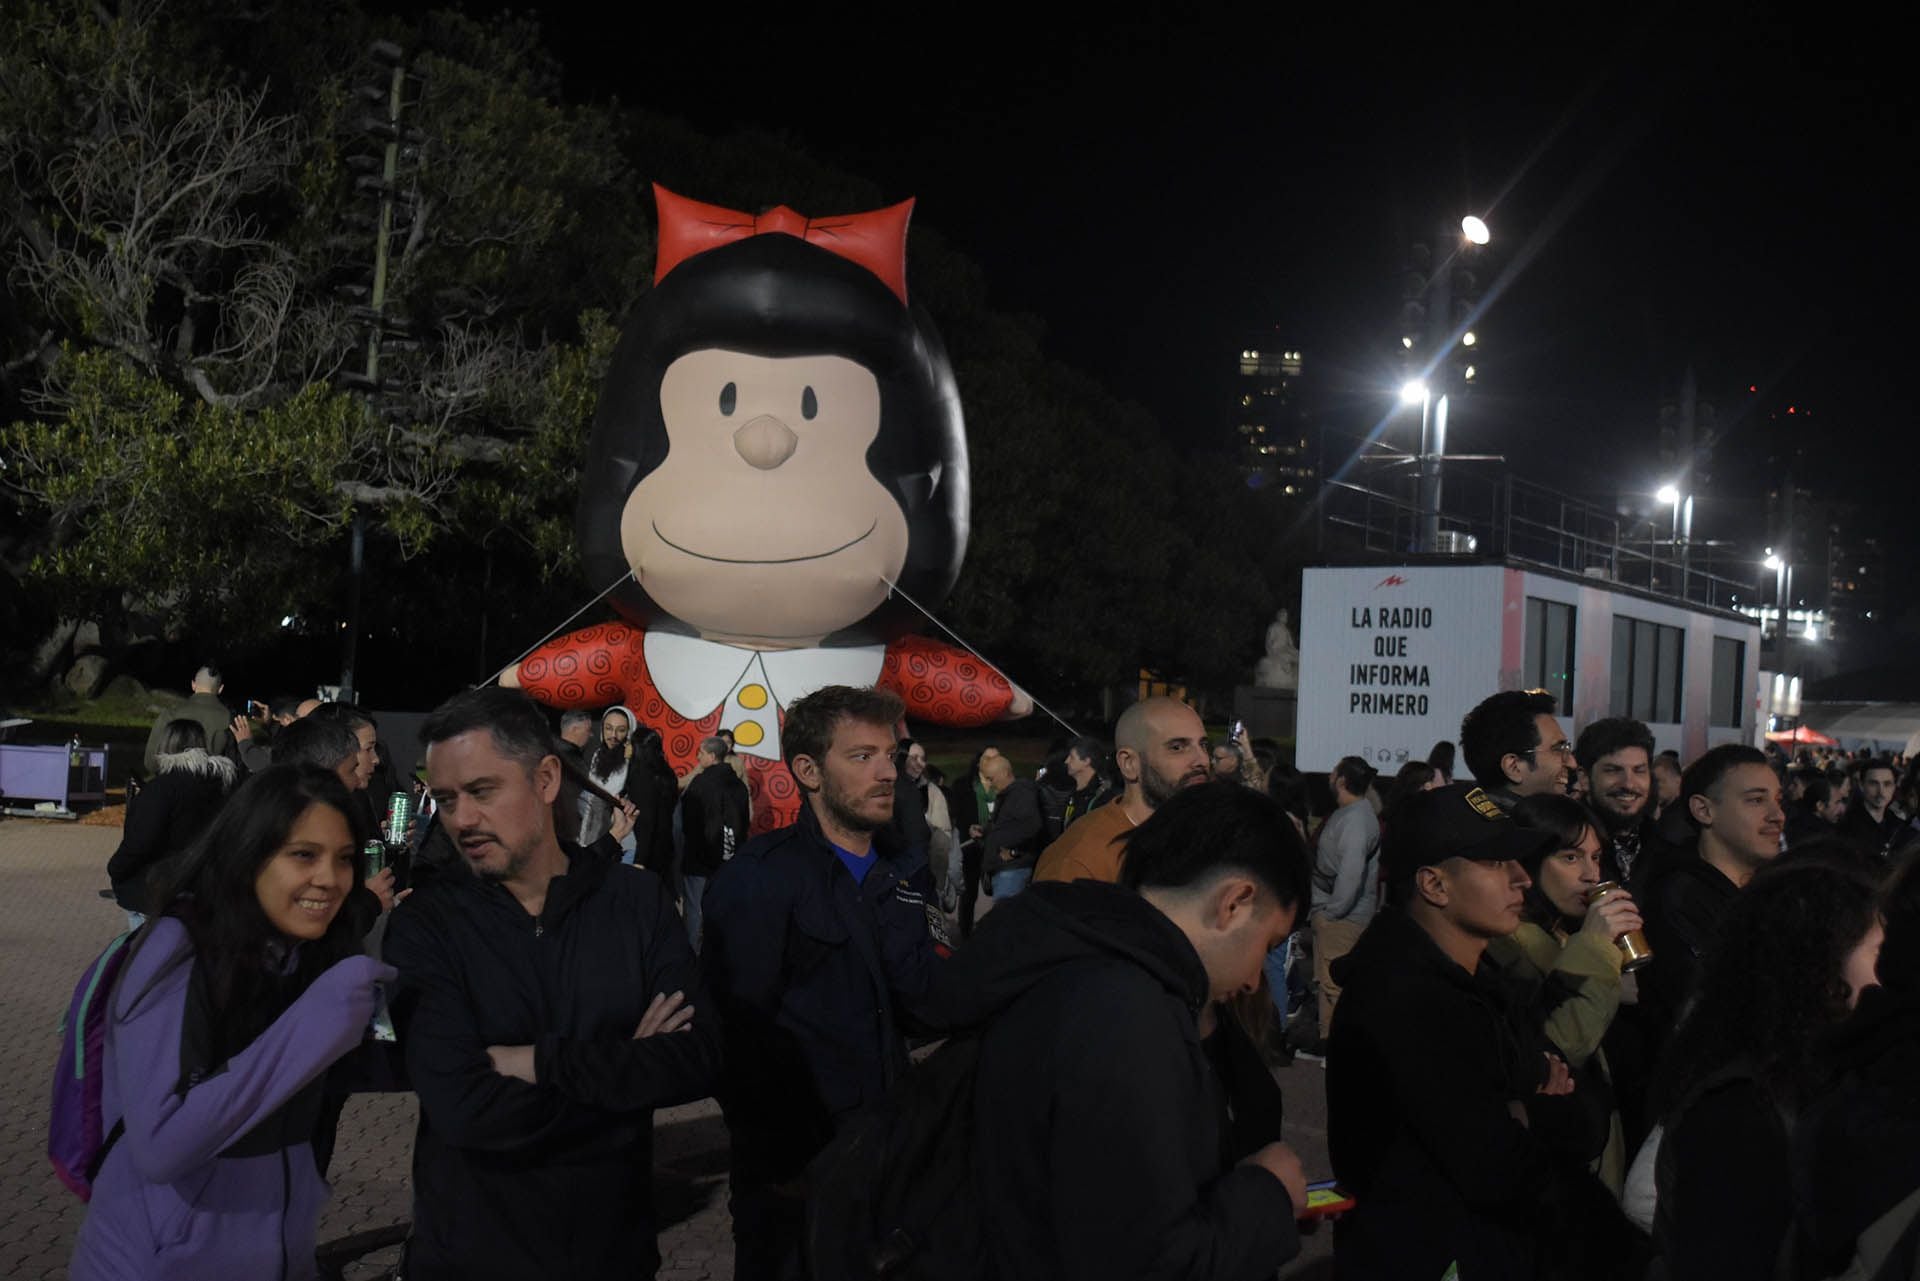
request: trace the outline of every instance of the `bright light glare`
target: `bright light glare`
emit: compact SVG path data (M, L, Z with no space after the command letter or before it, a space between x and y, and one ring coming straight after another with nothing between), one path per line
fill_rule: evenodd
M1476 367L1472 365L1466 366L1463 375L1465 381L1472 381L1475 379L1477 372Z
M1463 335L1462 344L1467 347L1472 347L1476 345L1477 341L1477 334L1473 331L1469 330Z
M1461 221L1461 230L1467 240L1476 245L1484 245L1490 242L1490 229L1482 219L1476 216L1468 215Z
M1401 340L1404 349L1411 349L1415 343L1411 336L1403 336Z
M1778 573L1783 567L1784 563L1779 556L1770 552L1767 556L1763 563L1765 568Z
M1400 392L1400 397L1403 403L1411 405L1420 403L1427 397L1428 391L1427 385L1422 380L1414 379L1404 384Z
M1680 494L1676 486L1669 484L1660 488L1656 493L1656 497L1659 502L1669 505L1677 504L1680 500Z

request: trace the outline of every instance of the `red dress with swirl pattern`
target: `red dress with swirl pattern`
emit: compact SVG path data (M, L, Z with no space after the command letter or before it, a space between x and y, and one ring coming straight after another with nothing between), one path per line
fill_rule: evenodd
M666 759L678 774L693 768L699 742L719 728L723 708L717 707L698 719L686 718L669 706L650 676L644 654L644 630L624 623L606 623L582 629L542 645L519 664L519 683L532 697L550 706L600 708L620 702L632 707L644 724L660 732ZM969 652L921 636L906 636L888 645L877 685L901 695L909 717L951 727L977 727L1001 720L1012 704L1012 689L1004 678ZM784 763L744 754L752 809L751 832L755 835L792 824L798 816L799 789Z

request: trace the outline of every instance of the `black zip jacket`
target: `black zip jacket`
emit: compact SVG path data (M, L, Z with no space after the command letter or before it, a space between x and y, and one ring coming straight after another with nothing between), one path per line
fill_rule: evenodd
M984 1024L974 1098L974 1178L997 1276L1003 1281L1134 1278L1269 1279L1300 1248L1289 1197L1281 1182L1263 1168L1227 1164L1226 1098L1197 1033L1196 1016L1209 991L1205 967L1185 935L1151 903L1117 886L1083 881L1037 884L996 908L941 976L954 993L948 1010L956 1026Z
M702 961L723 1027L726 1067L720 1096L729 1128L734 1178L763 1185L794 1180L828 1142L839 1119L881 1097L906 1067L905 1025L945 1026L930 1001L930 983L941 961L935 931L938 914L925 861L889 853L876 832L877 859L858 885L837 856L805 803L795 824L752 840L713 876L703 901Z
M1700 858L1696 848L1677 855L1664 873L1654 879L1641 901L1647 939L1655 958L1639 976L1641 1002L1648 1022L1661 1045L1669 1037L1691 995L1699 966L1719 936L1721 921L1739 893L1739 887L1713 865Z
M690 781L681 801L685 876L710 877L746 843L749 823L749 795L746 786L728 765L721 761L706 767Z
M718 1031L683 926L657 875L566 844L570 869L551 883L541 917L531 918L506 888L466 874L431 877L391 915L384 957L401 971L391 1003L420 1110L413 1165L414 1221L403 1272L411 1281L567 1277L578 1281L652 1276L658 1264L651 1196L652 1110L709 1095L717 1075ZM632 1037L652 997L682 991L696 1011L688 1030L639 1040ZM536 1048L535 1086L494 1072L485 1050L532 1043Z
M1511 1101L1529 1099L1544 1072L1545 1059L1516 1035L1509 995L1487 962L1472 976L1449 957L1403 912L1377 914L1352 952L1333 964L1342 993L1331 1031L1327 1083L1330 1152L1335 1174L1359 1204L1335 1225L1341 1278L1439 1281L1451 1264L1474 1281L1530 1281L1536 1274L1536 1230L1552 1173L1547 1148L1509 1109Z

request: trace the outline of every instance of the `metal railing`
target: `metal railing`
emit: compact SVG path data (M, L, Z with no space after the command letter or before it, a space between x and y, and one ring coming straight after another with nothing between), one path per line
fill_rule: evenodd
M1508 474L1491 476L1455 469L1447 475L1440 515L1440 546L1437 552L1419 553L1421 509L1406 497L1351 480L1324 481L1320 505L1323 554L1398 557L1418 555L1514 561L1577 574L1713 608L1730 609L1760 600L1755 579L1735 576L1747 563L1712 540L1676 540L1660 521L1608 511L1596 504Z

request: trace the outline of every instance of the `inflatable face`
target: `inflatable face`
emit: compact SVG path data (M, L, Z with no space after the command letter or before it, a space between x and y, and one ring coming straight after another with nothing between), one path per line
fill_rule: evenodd
M904 232L909 206L812 224L784 209L756 219L656 191L661 203L660 281L632 318L614 355L590 441L577 524L589 578L604 583L630 568L637 579L614 592L615 607L637 623L672 620L703 638L765 650L888 639L918 619L909 606L889 597L888 580L931 609L952 586L967 537L967 465L959 404L946 357L929 323L904 303Z

